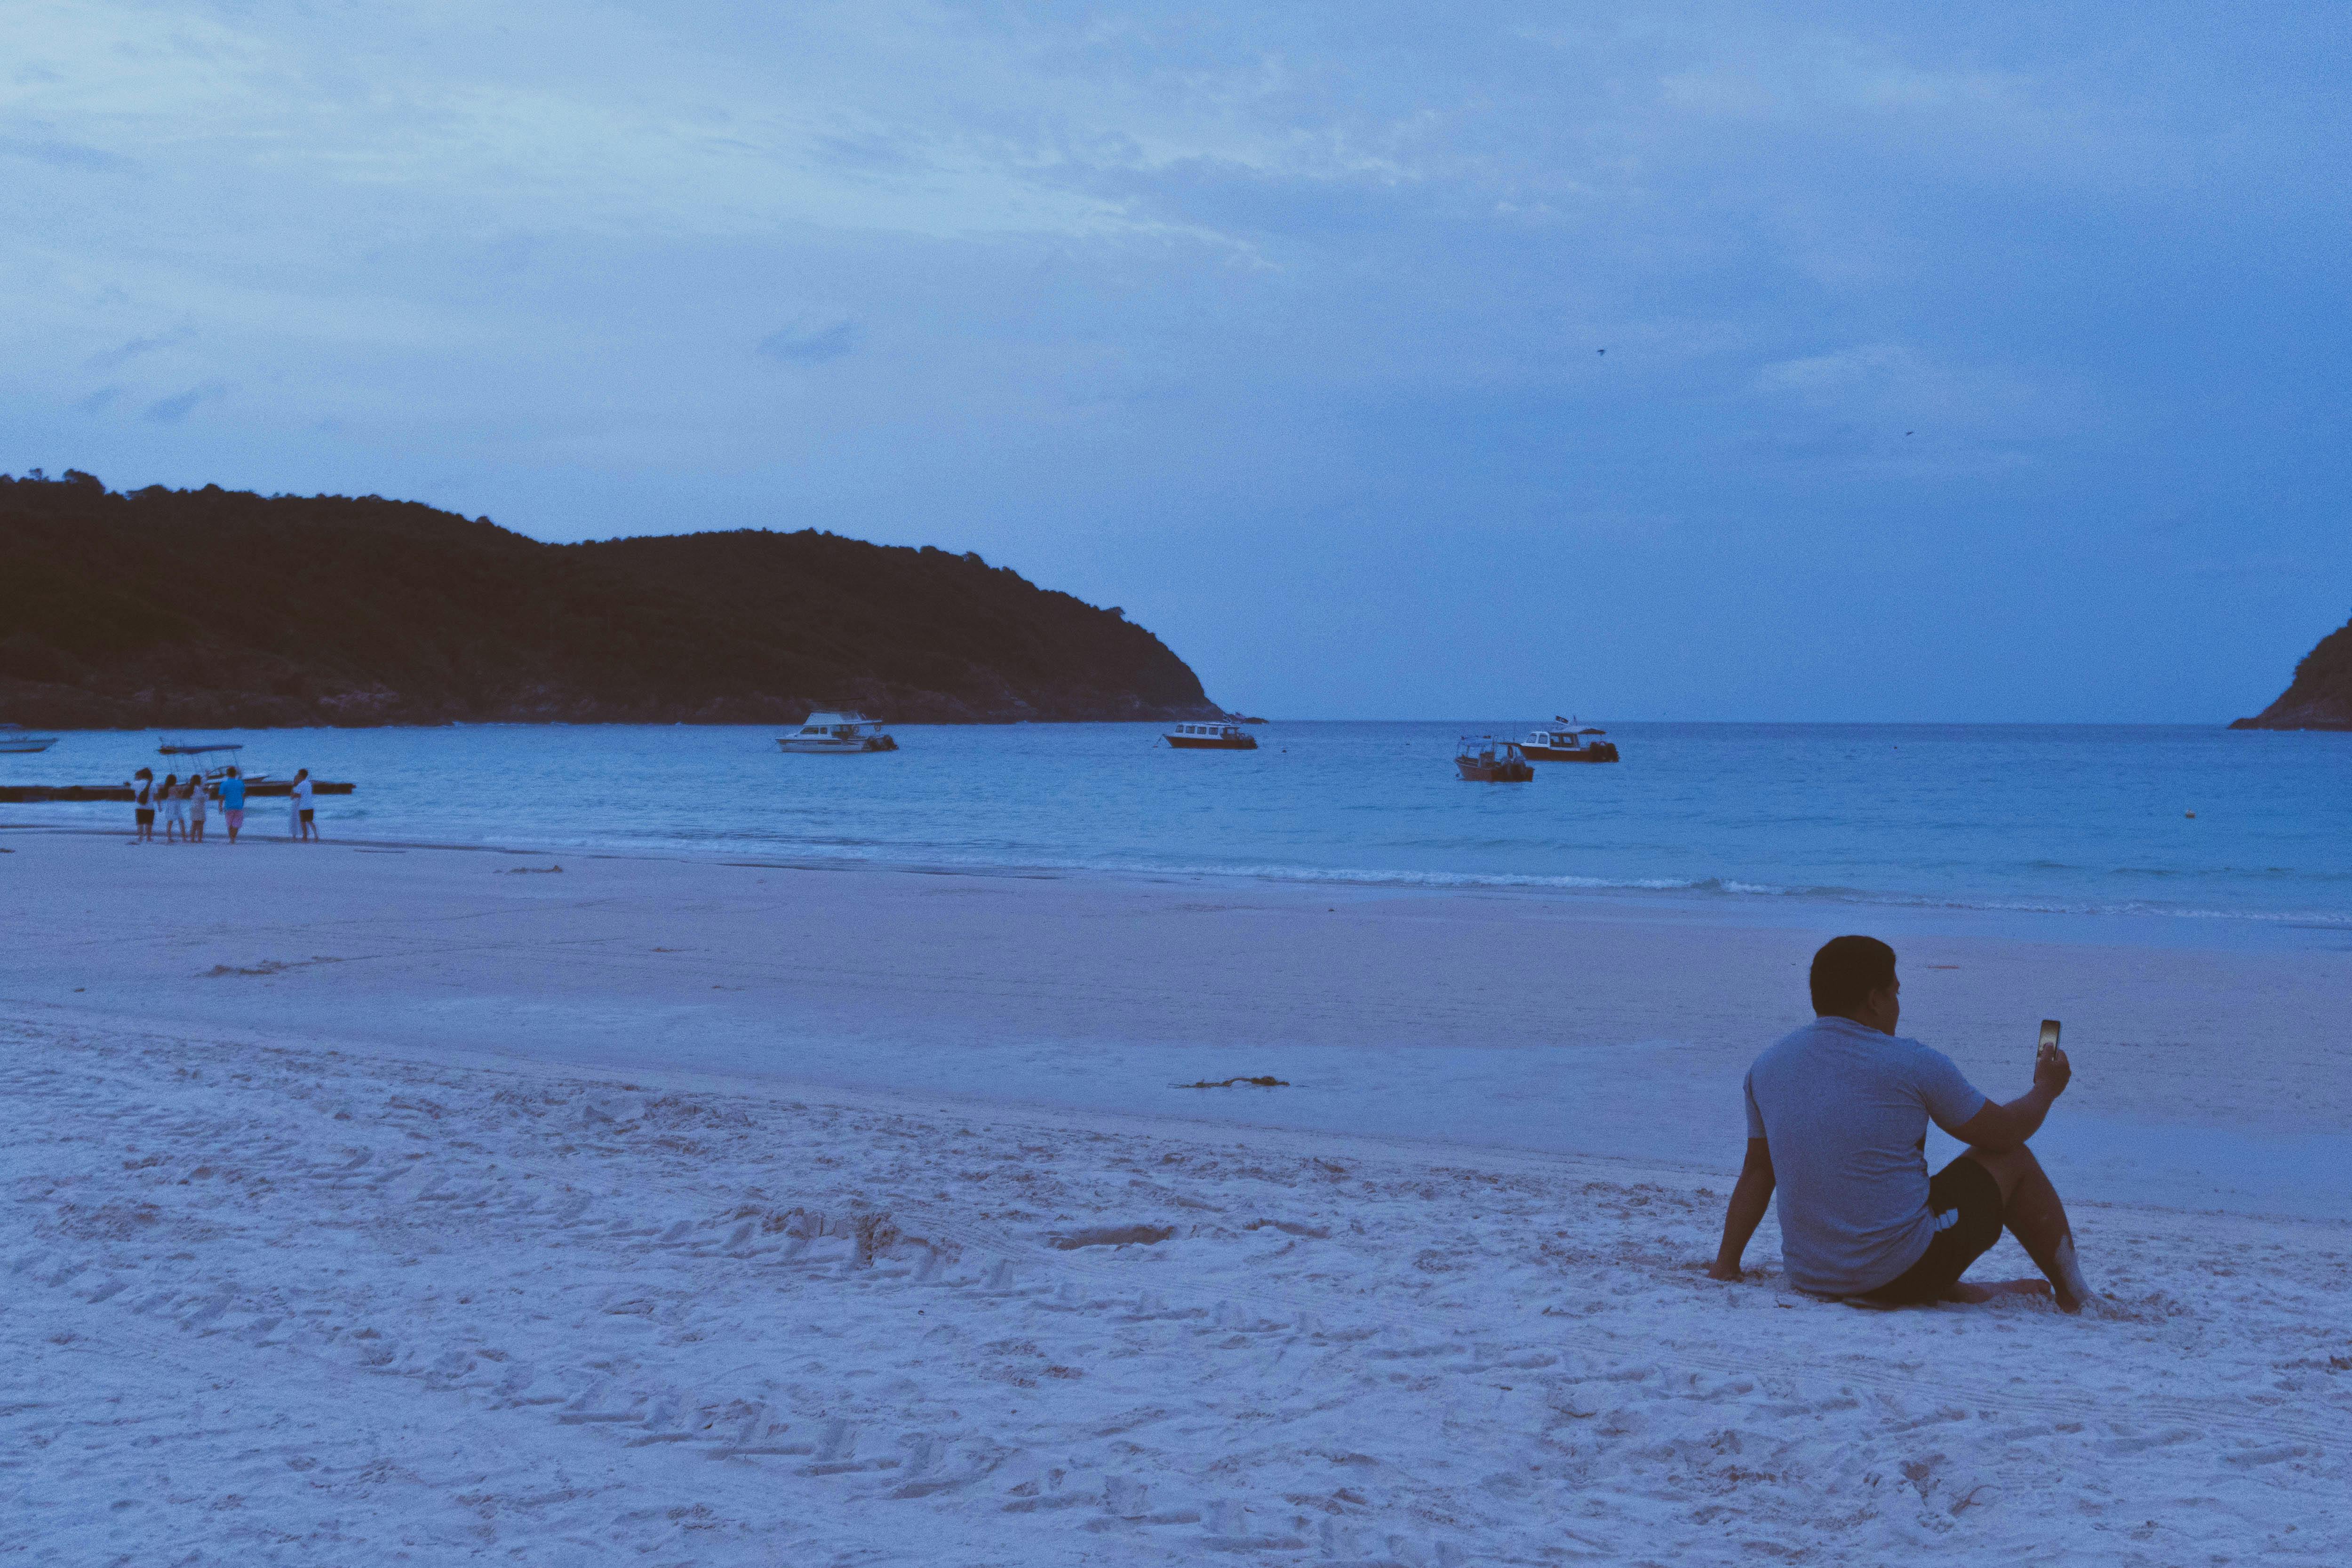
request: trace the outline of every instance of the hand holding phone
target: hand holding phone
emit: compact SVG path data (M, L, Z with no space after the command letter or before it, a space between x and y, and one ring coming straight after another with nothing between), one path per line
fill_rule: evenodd
M2042 1022L2033 1071L2035 1087L2048 1087L2054 1097L2064 1091L2071 1079L2071 1065L2059 1044L2062 1025L2058 1020L2045 1019Z

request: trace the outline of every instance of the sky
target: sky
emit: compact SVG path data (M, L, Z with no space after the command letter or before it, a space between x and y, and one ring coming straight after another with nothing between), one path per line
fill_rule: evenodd
M2352 10L2340 5L998 5L10 0L0 20L0 470L84 468L107 482L415 497L552 540L763 526L970 550L1150 626L1232 706L1280 717L2221 722L2267 705L2305 651L2352 612Z

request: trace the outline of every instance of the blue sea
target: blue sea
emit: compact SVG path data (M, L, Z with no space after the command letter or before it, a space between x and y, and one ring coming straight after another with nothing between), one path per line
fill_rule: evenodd
M974 869L1195 873L1396 886L1530 888L1753 907L1793 902L2266 923L2352 930L2352 735L2233 732L2215 727L1611 724L1619 765L1540 765L1530 785L1465 784L1450 765L1458 735L1525 736L1533 718L1445 722L1277 722L1255 728L1256 753L1171 752L1151 725L897 727L899 752L845 757L782 755L772 727L467 726L435 728L174 732L174 739L243 741L248 771L354 780L357 793L319 801L331 837ZM155 733L73 732L43 756L0 758L0 781L117 782L142 764L167 770ZM128 826L127 806L8 806L0 821ZM270 831L284 808L263 801L255 821Z

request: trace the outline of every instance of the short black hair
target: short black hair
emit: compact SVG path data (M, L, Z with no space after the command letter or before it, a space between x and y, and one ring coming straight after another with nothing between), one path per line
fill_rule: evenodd
M1871 994L1895 983L1895 951L1880 940L1864 936L1850 935L1834 937L1819 948L1811 965L1810 984L1811 1001L1818 1016L1844 1015L1864 1004Z

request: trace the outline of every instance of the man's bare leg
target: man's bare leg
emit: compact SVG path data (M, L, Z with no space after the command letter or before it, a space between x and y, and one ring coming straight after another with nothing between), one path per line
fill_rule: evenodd
M2051 1292L2062 1312L2079 1312L2091 1296L2076 1257L2073 1234L2058 1193L2029 1148L2021 1145L2001 1152L1971 1146L1964 1155L1993 1175L2002 1196L2004 1222L2044 1274ZM2039 1293L2040 1281L2011 1281L1987 1288L1990 1292Z

